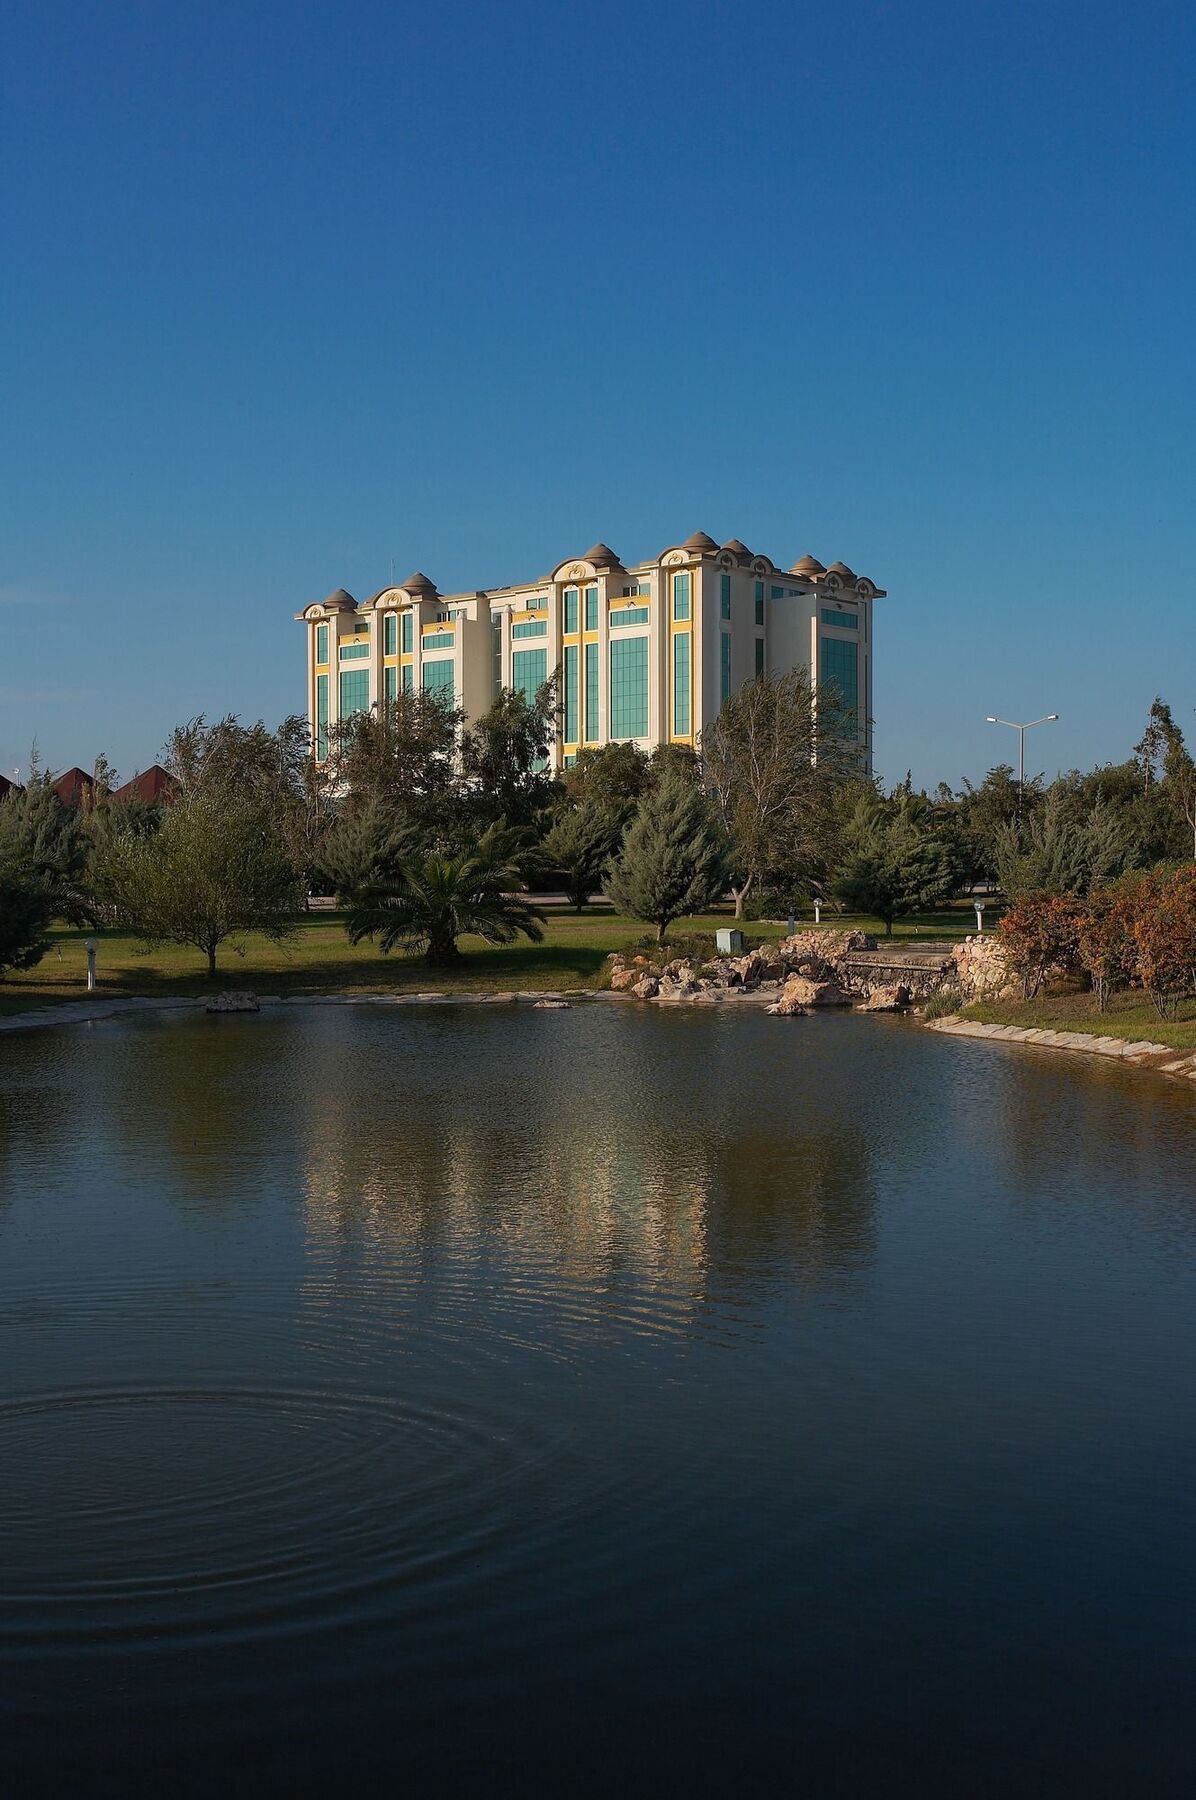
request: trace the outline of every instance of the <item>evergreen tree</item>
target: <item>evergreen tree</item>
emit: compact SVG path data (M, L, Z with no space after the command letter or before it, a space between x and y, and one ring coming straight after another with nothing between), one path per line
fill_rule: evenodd
M698 785L672 770L642 801L626 833L620 854L609 867L604 891L619 911L656 925L658 942L664 943L669 926L676 918L705 909L721 897L727 881L729 858L726 833L717 810Z
M604 872L622 837L621 823L615 815L595 806L569 807L559 815L540 846L539 858L545 871L561 873L569 897L579 913L593 894L601 888Z
M51 775L34 764L26 788L10 793L0 804L0 866L22 872L43 890L55 916L76 924L86 923L89 915L87 889L88 845L79 813L60 799L53 789Z
M35 966L41 959L48 944L48 934L53 914L53 906L45 885L25 869L0 864L0 980L8 970L23 970Z
M903 788L886 800L878 797L861 800L844 833L839 871L832 887L837 898L849 909L880 918L890 936L895 918L942 904L958 886L960 873L958 857L949 835L938 826L928 800Z

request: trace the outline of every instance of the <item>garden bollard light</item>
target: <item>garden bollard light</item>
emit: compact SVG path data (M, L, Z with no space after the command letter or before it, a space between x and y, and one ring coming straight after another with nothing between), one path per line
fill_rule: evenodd
M820 925L821 902L816 899L813 904L816 925Z
M796 916L791 912L788 917L787 926L788 924L788 934L791 938L796 933L797 925Z
M85 942L85 948L87 956L87 992L94 992L96 985L96 960L97 944L95 938L88 938Z
M985 908L985 902L977 900L973 901L976 917L978 934L983 934L983 915Z

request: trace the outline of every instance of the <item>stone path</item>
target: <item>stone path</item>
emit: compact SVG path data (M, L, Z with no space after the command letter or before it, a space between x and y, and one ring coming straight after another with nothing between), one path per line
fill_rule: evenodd
M927 1021L930 1029L953 1035L1087 1053L1108 1057L1143 1068L1196 1080L1196 1052L1178 1052L1172 1047L1146 1040L1134 1041L1080 1032L1059 1032L1042 1028L1026 1028L985 1024L956 1017Z

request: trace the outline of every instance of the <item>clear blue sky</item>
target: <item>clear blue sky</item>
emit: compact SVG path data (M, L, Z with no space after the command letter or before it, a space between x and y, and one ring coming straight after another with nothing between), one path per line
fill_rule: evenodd
M171 724L200 710L276 720L303 701L303 637L290 614L342 583L360 597L418 564L446 591L530 577L601 536L630 560L705 528L790 562L803 552L845 560L890 590L877 609L876 746L886 778L973 778L1016 745L983 716L1064 715L1035 736L1048 769L1125 756L1158 689L1187 723L1196 700L1192 96L1196 18L1188 4L654 4L288 4L9 1L0 51L4 215L0 301L0 770L25 763L32 737L55 768L108 753L125 775L153 761Z

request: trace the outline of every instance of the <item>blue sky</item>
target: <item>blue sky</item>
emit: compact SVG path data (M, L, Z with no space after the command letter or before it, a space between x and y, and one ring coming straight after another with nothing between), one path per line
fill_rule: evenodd
M32 737L55 768L108 753L125 775L153 761L172 723L200 711L277 719L303 702L303 640L290 614L342 583L359 597L419 565L446 591L531 577L600 536L631 560L704 528L790 562L805 551L846 561L890 590L877 608L876 747L886 778L975 778L1016 743L983 719L1061 713L1034 746L1049 770L1125 756L1158 689L1196 727L1193 466L1193 10L1180 4L535 4L125 4L11 0L0 53L3 190L0 335L0 770L26 764Z

